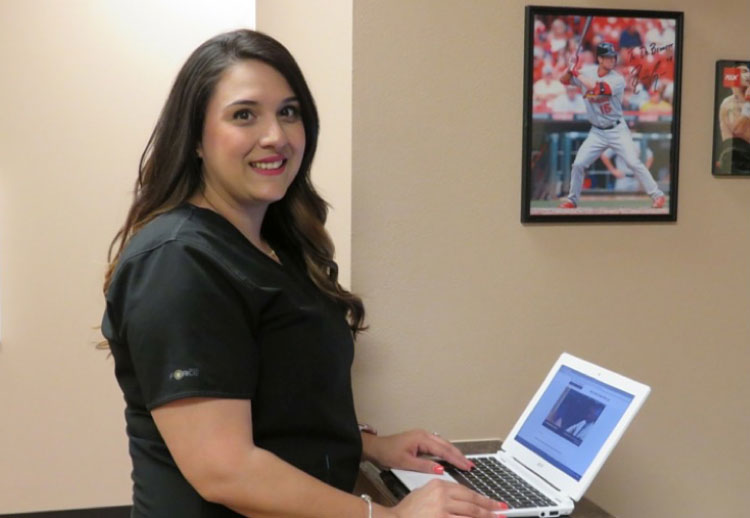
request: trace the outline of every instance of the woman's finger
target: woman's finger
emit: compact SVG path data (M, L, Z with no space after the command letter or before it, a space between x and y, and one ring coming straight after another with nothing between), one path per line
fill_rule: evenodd
M508 509L507 504L495 501L465 487L457 484L452 484L452 488L449 484L446 490L449 501L447 510L453 514L475 518L498 518L497 511L501 512Z
M430 434L426 443L430 451L426 452L441 458L460 469L468 470L474 467L474 463L468 459L461 453L459 449L449 442L438 435L434 435Z
M432 460L418 457L409 457L403 461L403 467L400 469L406 469L419 472L440 475L444 475L444 467L439 463Z

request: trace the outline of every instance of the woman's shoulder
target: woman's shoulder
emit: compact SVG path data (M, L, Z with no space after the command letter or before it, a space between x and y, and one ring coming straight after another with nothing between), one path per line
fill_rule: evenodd
M159 215L150 221L136 232L126 245L119 259L115 274L115 278L120 270L135 264L155 263L176 262L182 262L189 259L203 263L210 263L220 267L228 262L227 255L231 254L234 239L233 228L226 228L222 221L218 221L202 209L186 204Z
M174 246L178 248L203 250L210 255L219 253L223 247L217 245L223 243L230 244L236 240L238 231L222 218L209 211L187 204L183 204L154 218L135 233L126 246L121 257L121 261L127 261L167 245Z
M127 244L121 255L113 276L113 283L126 270L170 272L172 276L183 270L220 275L251 286L262 284L274 276L274 264L255 249L231 223L213 211L188 204L184 204L154 218L135 233Z

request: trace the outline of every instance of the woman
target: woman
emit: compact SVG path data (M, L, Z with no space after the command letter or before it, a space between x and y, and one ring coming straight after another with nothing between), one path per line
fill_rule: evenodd
M308 178L318 135L318 119L312 96L291 54L275 40L254 31L242 30L217 36L198 47L181 69L143 156L132 207L111 248L115 252L104 283L107 302L102 328L115 360L117 378L124 394L134 482L134 517L171 518L248 516L259 517L409 517L464 516L489 518L500 505L454 484L433 483L388 510L351 494L361 457L389 466L440 472L440 464L417 457L420 452L440 456L464 470L472 464L445 440L420 430L382 438L360 432L354 411L350 377L354 337L363 327L364 310L361 300L338 284L332 244L324 228L327 208Z

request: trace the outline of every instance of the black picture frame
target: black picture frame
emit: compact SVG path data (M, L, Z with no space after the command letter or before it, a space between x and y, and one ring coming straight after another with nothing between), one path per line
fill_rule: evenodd
M677 221L677 201L683 29L683 12L539 6L526 6L525 43L521 222L525 223ZM575 74L567 86L561 83L572 66ZM567 202L570 194L574 208L561 208L559 204ZM605 67L613 68L620 80ZM571 190L572 177L578 179ZM644 171L638 163L649 166ZM608 79L598 77L603 72Z
M750 177L750 60L718 60L716 64L713 133L712 174L719 177Z

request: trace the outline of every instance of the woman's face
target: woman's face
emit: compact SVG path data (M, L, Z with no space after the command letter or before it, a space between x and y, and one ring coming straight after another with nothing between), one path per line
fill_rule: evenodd
M305 135L299 102L284 77L272 67L258 60L244 60L233 65L222 74L208 103L201 141L197 150L203 163L204 192L208 199L219 197L221 201L237 209L264 209L271 203L281 199L299 170L305 146Z

